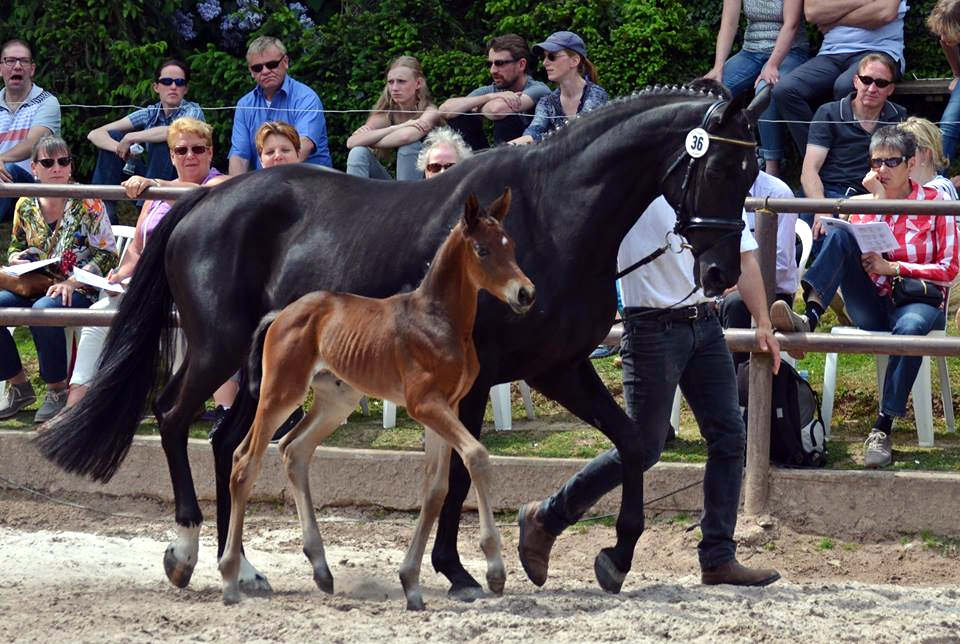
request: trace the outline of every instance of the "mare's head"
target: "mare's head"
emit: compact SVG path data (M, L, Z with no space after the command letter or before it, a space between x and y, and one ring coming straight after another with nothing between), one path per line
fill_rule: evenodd
M744 200L758 173L756 150L756 122L769 101L769 90L764 88L747 107L742 96L732 100L722 86L711 81L697 81L689 87L706 92L713 100L706 108L702 100L677 108L689 116L677 118L677 122L688 121L685 144L674 153L670 153L660 181L662 192L677 214L677 231L687 239L696 258L694 277L708 296L720 295L726 288L736 285L740 272L740 237L743 226L742 211Z
M502 223L510 206L511 194L509 186L500 197L493 201L487 209L480 207L476 196L472 193L468 196L461 221L463 240L469 246L465 256L468 264L467 272L474 283L510 306L515 313L525 314L534 303L534 285L518 266L516 260L514 243L503 227Z

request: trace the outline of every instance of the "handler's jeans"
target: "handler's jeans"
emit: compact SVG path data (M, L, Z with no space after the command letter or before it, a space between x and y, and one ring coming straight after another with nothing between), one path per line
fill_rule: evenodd
M659 460L667 434L674 393L678 384L695 415L708 449L703 485L704 505L700 525L703 537L698 547L701 568L712 568L735 558L736 545L734 539L744 463L745 429L739 407L733 363L718 318L712 314L693 321L663 322L628 315L625 319L621 350L625 401L628 415L634 420L644 446L644 471ZM556 536L575 522L604 495L622 483L621 459L615 448L594 459L543 504L540 516L546 530Z
M872 331L888 331L896 335L926 335L933 329L945 329L945 315L943 310L926 304L918 303L895 307L890 297L878 294L874 284L862 267L860 249L852 235L842 229L830 228L825 238L820 254L803 276L804 293L812 288L824 303L831 302L838 288L842 288L846 308L853 322L861 329ZM923 357L891 355L888 362L880 406L881 411L887 416L900 417L905 416L907 399L918 372Z
M63 327L30 327L37 353L41 379L47 383L55 383L65 380L67 376L66 342ZM6 326L0 326L0 380L8 380L22 371L22 365L15 341ZM21 307L38 309L65 308L60 297L53 298L45 296L38 298L25 298L10 291L0 290L0 307ZM93 301L79 290L72 293L71 308L88 308Z

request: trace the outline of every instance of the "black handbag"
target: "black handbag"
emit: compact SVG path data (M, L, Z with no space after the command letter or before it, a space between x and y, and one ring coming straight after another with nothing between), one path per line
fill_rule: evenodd
M943 291L936 285L922 279L898 276L893 279L892 297L894 304L898 307L913 303L922 303L939 308L943 301Z

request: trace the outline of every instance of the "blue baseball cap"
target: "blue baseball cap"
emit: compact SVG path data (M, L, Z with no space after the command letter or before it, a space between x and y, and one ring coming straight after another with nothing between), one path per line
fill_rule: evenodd
M550 52L556 52L566 49L572 50L580 55L584 58L587 58L586 46L583 40L578 34L568 31L558 31L550 35L544 42L536 44L533 48L533 52L536 56L540 56L543 51Z

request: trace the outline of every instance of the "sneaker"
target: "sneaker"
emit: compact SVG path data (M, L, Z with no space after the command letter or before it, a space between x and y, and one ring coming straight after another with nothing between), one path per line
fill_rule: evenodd
M31 384L28 382L20 384L8 384L5 395L0 405L0 419L7 419L14 416L26 407L35 402L36 397Z
M68 394L68 387L58 389L47 389L43 403L37 411L34 417L34 423L42 423L48 421L59 413L66 405Z
M864 466L869 469L874 469L889 466L892 462L892 441L890 436L886 433L874 428L867 438L864 444Z
M783 332L798 332L807 333L810 331L808 317L795 313L787 303L781 300L777 300L772 305L770 311L770 317L772 325L775 330Z
M593 360L608 357L617 353L617 347L601 344L590 354L589 359Z

